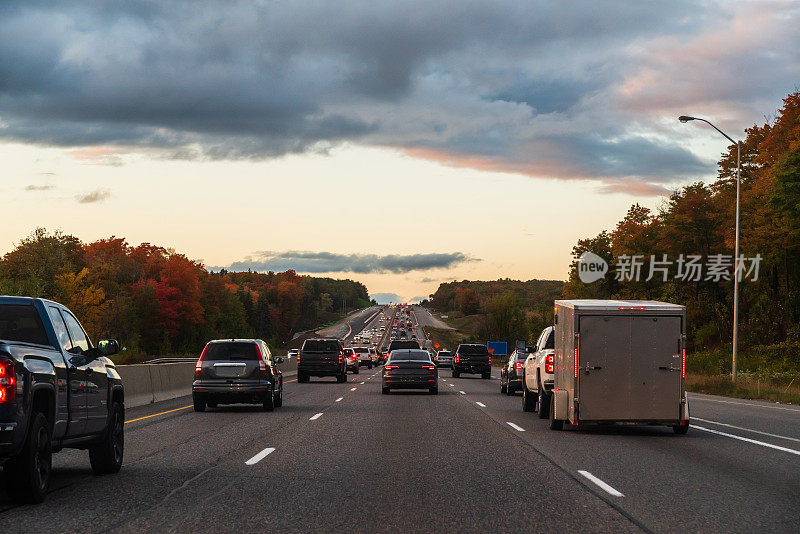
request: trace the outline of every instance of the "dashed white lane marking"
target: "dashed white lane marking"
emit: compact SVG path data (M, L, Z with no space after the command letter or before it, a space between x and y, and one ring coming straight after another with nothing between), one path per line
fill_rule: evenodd
M276 450L275 448L269 447L263 450L245 462L247 466L248 465L253 465L257 463L270 454Z
M317 413L308 420L310 420L312 421L317 419L321 417L323 414L324 413Z
M486 406L486 405L480 402L477 402L476 400L476 404L480 407L485 408Z
M363 381L359 383L362 385L366 383Z
M582 470L577 471L583 476L611 495L617 497L624 497L624 495L620 492L600 479L591 474L590 472Z
M459 393L463 395L467 394L462 390L460 390Z
M343 400L343 397L340 397L336 399L335 402L339 402Z
M800 456L800 451L767 443L736 435L718 431L695 425L692 425L692 428L711 433L731 438L777 450Z
M800 439L756 430L715 421L702 419L693 416L692 421L699 421L707 423L711 423L717 425L753 433L795 442L800 442Z
M507 424L513 428L518 431L523 432L526 430L512 422L507 422Z
M358 388L354 387L350 389L351 392L354 391L358 390L356 389Z
M448 386L454 387L454 384L451 383L447 385L450 385Z
M372 377L368 377L367 380L371 380Z

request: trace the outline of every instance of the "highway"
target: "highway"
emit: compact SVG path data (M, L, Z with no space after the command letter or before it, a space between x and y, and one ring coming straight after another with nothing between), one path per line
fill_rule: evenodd
M521 410L521 397L500 395L497 367L490 381L471 375L453 380L448 369L440 369L439 396L407 391L380 395L380 369L363 369L342 385L328 378L297 385L292 362L286 362L284 407L268 414L253 406L222 407L195 414L188 397L127 410L125 465L118 475L93 477L85 452L68 450L54 456L52 491L43 505L16 507L0 492L0 519L15 532L69 531L80 532L249 532L253 531L326 532L490 532L548 531L609 532L652 531L797 532L800 525L800 407L692 394L693 428L683 437L664 427L592 427L550 431L547 422ZM366 312L350 323L353 335L376 324L378 317ZM418 307L414 311L420 323L427 324L427 311Z

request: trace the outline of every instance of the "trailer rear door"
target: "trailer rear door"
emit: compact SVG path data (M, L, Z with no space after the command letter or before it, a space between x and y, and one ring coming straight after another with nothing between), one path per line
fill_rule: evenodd
M680 356L681 318L674 316L637 316L609 315L609 316L580 316L579 359L579 385L580 420L605 420L614 421L637 420L679 420L681 385L681 361Z

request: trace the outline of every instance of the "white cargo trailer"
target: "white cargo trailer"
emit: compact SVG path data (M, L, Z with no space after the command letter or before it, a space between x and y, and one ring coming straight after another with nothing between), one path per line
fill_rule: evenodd
M620 423L671 426L676 433L686 433L689 425L689 410L684 388L685 370L685 306L655 301L591 300L557 300L555 304L555 354L554 385L550 417L552 429L561 429L564 423Z

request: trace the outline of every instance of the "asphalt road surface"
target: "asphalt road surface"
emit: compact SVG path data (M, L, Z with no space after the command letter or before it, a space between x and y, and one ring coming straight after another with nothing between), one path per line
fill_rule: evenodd
M288 371L284 407L270 414L245 405L193 412L189 397L127 410L125 465L118 475L93 477L85 451L65 451L54 456L53 490L42 505L16 507L0 492L0 520L10 532L229 532L233 531L342 532L616 532L639 531L670 532L797 532L800 528L800 407L698 395L691 395L693 426L685 437L664 427L571 428L560 432L548 430L547 422L521 410L521 397L500 395L497 369L490 381L472 375L453 380L448 369L440 370L439 396L410 392L380 393L380 369L348 375L348 383L337 384L334 379L316 379L300 385Z

